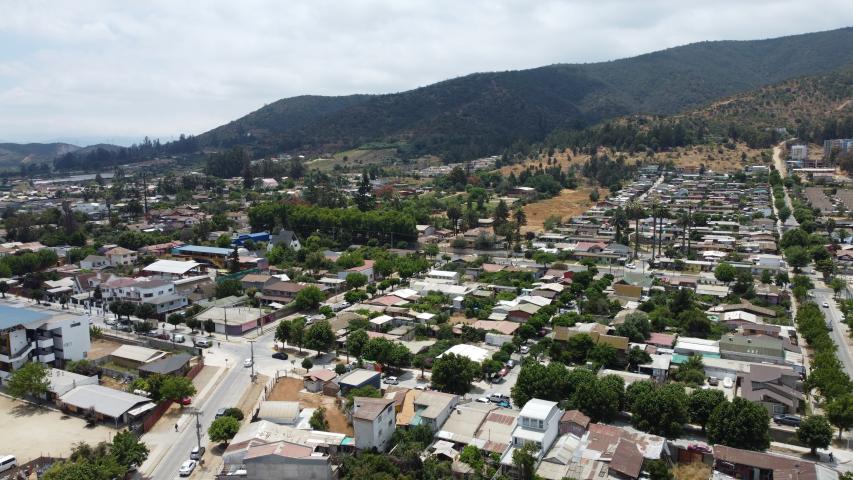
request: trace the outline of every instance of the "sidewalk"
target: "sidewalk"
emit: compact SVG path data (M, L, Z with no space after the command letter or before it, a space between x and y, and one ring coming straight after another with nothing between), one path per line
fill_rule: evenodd
M831 468L835 468L842 472L853 472L853 451L832 446L827 450L818 449L818 458L811 457L809 448L778 442L772 442L768 451L802 458L803 460L815 462ZM834 462L830 462L829 452L832 452Z

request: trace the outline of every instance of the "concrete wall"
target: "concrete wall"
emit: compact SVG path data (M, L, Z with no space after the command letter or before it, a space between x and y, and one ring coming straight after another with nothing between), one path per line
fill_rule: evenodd
M257 480L273 480L288 479L311 480L333 480L333 475L327 459L297 459L268 456L244 461L247 473L246 478Z

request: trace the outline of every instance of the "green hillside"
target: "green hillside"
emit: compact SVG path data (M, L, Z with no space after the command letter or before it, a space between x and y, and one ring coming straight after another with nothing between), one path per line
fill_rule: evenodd
M561 64L527 70L473 74L405 92L385 95L334 97L305 96L281 100L248 115L197 137L201 146L220 148L238 145L251 147L257 155L278 151L320 151L343 150L371 142L388 142L400 145L400 155L440 154L449 160L497 152L517 141L526 142L542 140L555 129L583 127L620 116L672 114L701 106L718 99L796 77L823 73L853 63L853 27L766 40L702 42L611 62L576 65Z

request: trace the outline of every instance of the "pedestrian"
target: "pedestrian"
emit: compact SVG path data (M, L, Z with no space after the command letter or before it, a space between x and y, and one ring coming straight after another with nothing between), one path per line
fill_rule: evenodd
M217 344L218 347L221 347L221 342L218 341Z
M833 452L830 452L829 455L830 463L834 463L834 457Z
M178 432L178 425L176 422L175 427L175 431Z

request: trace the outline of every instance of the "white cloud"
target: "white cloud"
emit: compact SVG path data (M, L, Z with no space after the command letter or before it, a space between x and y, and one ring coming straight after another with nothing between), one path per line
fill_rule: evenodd
M519 69L554 63L590 62L620 58L701 40L762 38L836 28L853 21L853 7L848 0L801 1L797 0L720 0L715 2L674 0L548 0L537 2L517 0L444 0L399 2L394 0L182 1L115 2L107 0L76 0L72 2L6 1L0 22L0 140L24 141L74 137L103 138L150 136L168 138L182 132L200 133L283 97L306 94L329 95L401 91L477 71Z

